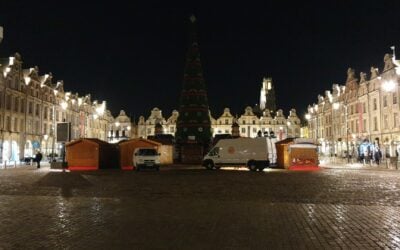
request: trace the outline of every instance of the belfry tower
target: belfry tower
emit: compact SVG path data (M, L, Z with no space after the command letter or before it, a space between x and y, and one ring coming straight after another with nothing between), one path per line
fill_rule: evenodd
M260 106L259 106L261 110L262 111L266 109L270 110L271 112L275 112L276 110L275 91L272 82L272 78L265 78L264 76L262 86L260 92Z

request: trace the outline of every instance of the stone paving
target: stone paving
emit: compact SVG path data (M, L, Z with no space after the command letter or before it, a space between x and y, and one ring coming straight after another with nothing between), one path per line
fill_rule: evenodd
M194 165L186 169L182 167L166 167L159 172L148 171L140 173L114 170L91 172L54 172L45 167L39 170L32 167L0 170L0 249L396 249L400 248L400 171L375 169L328 168L311 172L276 170L267 170L262 173L237 170L208 171Z

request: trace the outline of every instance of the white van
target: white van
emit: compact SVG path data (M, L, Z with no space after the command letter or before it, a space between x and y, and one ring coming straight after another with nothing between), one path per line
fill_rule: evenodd
M252 171L260 170L261 171L266 167L276 164L276 148L275 146L276 138L260 137L254 138L221 139L218 142L203 159L203 164L207 169L211 169L215 168L218 169L222 166L229 165L234 165L238 166L245 165Z
M158 171L159 170L160 160L160 155L155 148L137 148L134 150L133 159L133 164L135 167L137 172L144 168L152 168L157 170Z

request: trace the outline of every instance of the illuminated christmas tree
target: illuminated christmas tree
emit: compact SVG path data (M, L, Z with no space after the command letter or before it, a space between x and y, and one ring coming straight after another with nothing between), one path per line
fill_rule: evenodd
M186 57L186 61L184 73L183 85L180 100L179 116L177 120L177 124L176 139L179 144L189 143L200 144L204 146L208 145L211 139L211 123L209 115L209 110L206 87L200 58L199 47L195 30L196 18L192 15L190 18L190 42Z

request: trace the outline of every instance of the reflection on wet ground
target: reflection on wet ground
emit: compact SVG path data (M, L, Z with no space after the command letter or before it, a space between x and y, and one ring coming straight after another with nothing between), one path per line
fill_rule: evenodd
M259 173L244 171L209 171L198 169L137 173L114 171L88 172L60 172L36 171L28 168L0 171L0 249L19 248L77 248L81 249L106 248L130 249L135 248L210 249L233 248L259 249L274 248L292 249L355 248L400 248L400 173L395 171L351 170L332 169L315 172L291 172L277 170Z

